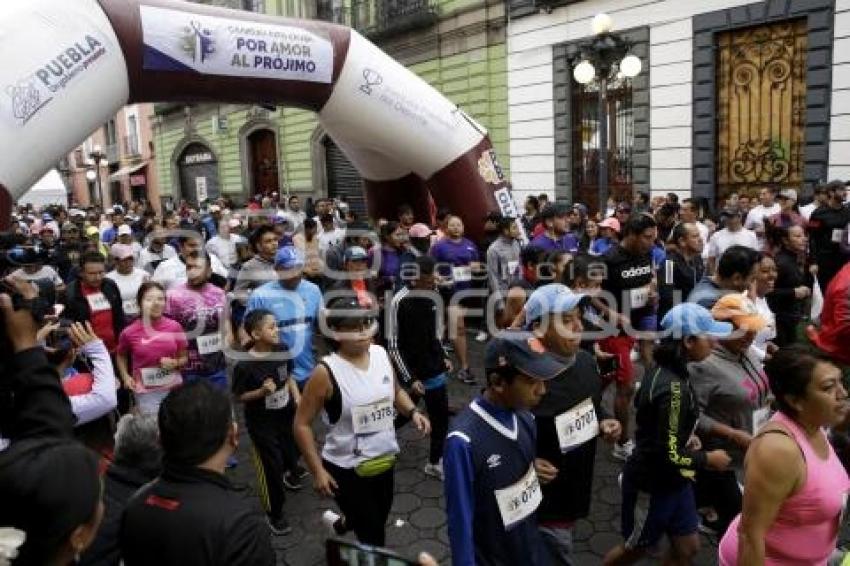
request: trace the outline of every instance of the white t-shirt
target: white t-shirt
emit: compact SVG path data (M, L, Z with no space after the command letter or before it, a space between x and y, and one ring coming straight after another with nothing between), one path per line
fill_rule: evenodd
M735 232L729 231L727 227L714 233L709 240L709 250L708 257L718 258L730 247L734 245L740 245L748 247L758 251L760 249L758 239L753 231L745 228L742 228Z
M753 230L761 234L757 234L758 247L756 249L760 251L765 248L764 227L765 219L781 212L781 206L777 203L770 207L766 207L759 205L750 210L744 223L744 227L748 229Z
M709 258L708 253L709 247L708 243L710 234L709 229L704 223L700 222L695 222L698 229L701 239L703 243L702 256L703 260Z
M146 271L135 267L129 275L120 274L116 269L110 272L105 276L113 281L118 285L125 314L133 316L137 315L139 310L136 298L138 290L143 283L151 277Z
M186 266L179 255L159 263L151 279L162 284L166 290L179 283L185 283L187 279ZM212 272L226 278L228 277L228 271L216 255L208 255L211 264Z
M52 266L44 265L36 273L29 273L25 272L24 268L20 268L14 271L9 275L12 277L22 279L26 281L49 280L53 283L54 286L60 286L64 284L62 279Z
M799 211L801 215L807 222L811 215L816 208L817 203L813 201L813 202L803 206L799 207Z
M156 262L170 259L176 256L177 254L176 250L169 244L164 244L162 251L158 254L151 251L148 247L144 248L140 251L139 257L137 262L137 266L152 273L153 269L150 264Z
M206 243L205 248L208 254L216 255L226 267L231 268L237 261L236 245L245 241L243 237L232 233L227 239L217 235L213 237Z
M329 247L336 245L343 240L345 233L343 230L335 229L331 232L323 232L318 235L318 245L320 253L323 257L325 255Z

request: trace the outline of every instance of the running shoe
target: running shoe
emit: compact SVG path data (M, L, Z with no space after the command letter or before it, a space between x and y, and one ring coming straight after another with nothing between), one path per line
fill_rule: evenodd
M267 517L267 522L272 533L277 536L281 536L290 534L292 532L292 528L288 522L285 517L281 516L279 519L273 520L269 517Z
M625 462L631 455L634 449L634 444L632 440L628 440L627 442L623 444L615 443L612 453L613 458Z
M455 377L460 381L468 385L473 385L477 382L468 369L461 369L456 372Z
M291 472L285 472L282 479L285 487L290 490L295 491L302 489L302 485L299 478L295 473Z
M440 481L444 481L444 476L443 469L441 461L435 464L427 463L424 467L424 473L429 476L436 478Z
M322 514L322 522L331 536L339 536L344 534L347 529L346 529L344 517L332 510L328 509Z

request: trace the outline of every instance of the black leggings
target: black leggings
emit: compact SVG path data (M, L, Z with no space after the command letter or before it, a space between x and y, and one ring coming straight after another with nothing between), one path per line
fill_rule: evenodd
M429 463L433 464L437 464L442 457L445 439L448 432L449 416L448 397L446 384L442 386L426 391L424 397L428 415L432 428L430 436Z
M708 470L699 470L696 478L695 493L698 508L707 507L713 507L718 514L717 529L719 533L724 533L734 518L742 511L742 495L735 472L731 470L721 472Z
M385 527L393 501L394 485L394 468L373 477L359 477L353 469L341 468L323 459L323 464L328 473L333 477L338 486L335 499L345 519L346 527L354 531L358 540L363 543L378 546L385 546Z

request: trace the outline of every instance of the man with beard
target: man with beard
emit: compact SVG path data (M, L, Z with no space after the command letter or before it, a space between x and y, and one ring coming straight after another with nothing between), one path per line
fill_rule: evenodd
M688 222L683 222L676 225L670 237L670 246L667 251L666 260L663 264L663 271L659 273L659 311L658 316L662 318L674 305L685 301L695 286L703 277L705 269L702 257L703 240L697 224Z
M227 378L223 347L231 341L230 321L223 315L226 298L225 292L219 287L210 283L211 268L208 259L197 254L186 259L187 282L179 283L168 289L166 297L166 315L180 323L189 338L188 355L188 363L182 370L184 382L205 380L221 390L227 390Z

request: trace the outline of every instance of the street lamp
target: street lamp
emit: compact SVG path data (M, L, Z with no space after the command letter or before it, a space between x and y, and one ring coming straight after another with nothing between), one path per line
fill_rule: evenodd
M599 134L598 187L599 210L604 213L608 197L608 136L607 91L608 83L621 77L628 79L634 78L640 73L642 66L641 60L631 52L631 44L621 36L612 32L613 22L610 16L601 12L593 18L591 27L594 34L592 39L572 46L568 55L571 60L579 62L573 67L573 76L576 82L582 85L587 85L596 80L599 88L598 113Z
M100 167L108 167L108 161L100 145L94 145L91 152L89 153L89 157L86 161L86 165L91 167L86 173L87 180L96 182L96 188L99 201L98 204L103 206L103 197L101 181L101 176Z

